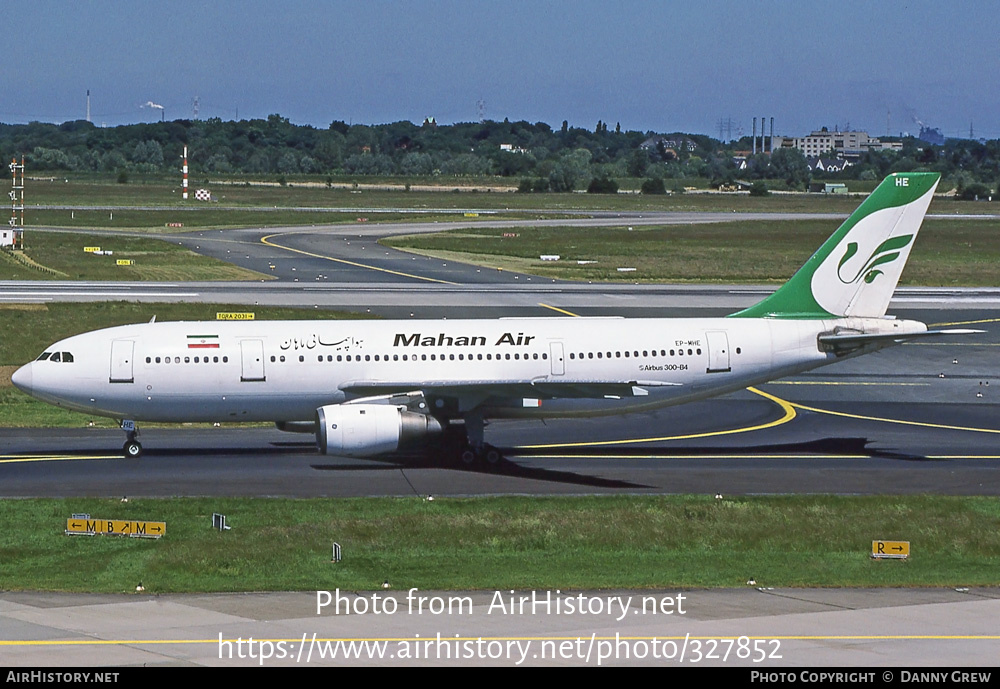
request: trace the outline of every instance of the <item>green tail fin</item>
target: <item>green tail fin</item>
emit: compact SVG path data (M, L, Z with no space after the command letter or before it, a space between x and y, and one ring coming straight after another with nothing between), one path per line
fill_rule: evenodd
M882 317L885 313L940 177L939 173L895 173L886 178L840 227L813 255L792 278L773 294L754 306L730 315L739 318L813 319L837 317Z

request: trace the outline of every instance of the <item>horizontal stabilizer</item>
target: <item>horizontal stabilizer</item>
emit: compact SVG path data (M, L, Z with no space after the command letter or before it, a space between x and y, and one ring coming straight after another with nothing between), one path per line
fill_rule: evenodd
M835 352L849 351L870 345L881 345L886 346L920 338L948 335L964 335L985 333L985 330L969 329L948 329L944 330L929 330L906 333L851 333L821 334L818 339L821 346Z

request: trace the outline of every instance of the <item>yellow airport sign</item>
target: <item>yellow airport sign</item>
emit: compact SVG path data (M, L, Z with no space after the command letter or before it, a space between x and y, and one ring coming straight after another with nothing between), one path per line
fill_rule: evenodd
M471 212L465 212L463 217L476 218L474 217L479 217L479 213Z
M67 519L66 534L93 534L116 535L134 537L159 538L165 534L165 522L84 518L71 517Z
M118 266L129 266L134 265L134 260L128 259L117 259L116 263L117 263Z
M84 247L84 251L89 253L93 253L101 250L101 247L97 246L91 246L87 247Z
M255 312L217 312L216 316L217 320L229 320L234 321L255 320Z
M872 540L872 553L871 557L875 559L905 559L909 557L910 551L910 543L906 541L894 541Z

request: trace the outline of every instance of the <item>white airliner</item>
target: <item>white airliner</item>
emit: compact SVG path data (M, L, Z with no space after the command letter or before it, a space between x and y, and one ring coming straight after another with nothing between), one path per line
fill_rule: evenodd
M320 453L369 457L436 440L466 462L500 460L499 451L483 442L486 421L503 418L617 414L698 400L811 369L917 337L978 332L970 330L929 331L925 324L884 315L940 177L935 173L902 173L889 176L784 286L758 304L725 318L655 319L580 318L414 321L324 321L154 322L97 330L62 340L13 374L12 382L27 394L62 407L118 419L128 436L123 451L128 458L141 455L135 421L180 422L273 421L284 430L315 431Z

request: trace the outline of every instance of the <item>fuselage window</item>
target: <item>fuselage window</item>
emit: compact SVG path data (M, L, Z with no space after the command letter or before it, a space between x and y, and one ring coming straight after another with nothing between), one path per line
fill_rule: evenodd
M511 359L511 355L508 353L506 354L505 355L505 359L509 361Z
M597 358L599 359L603 358L603 354L600 352L597 353Z
M533 355L533 359L536 360L539 358L538 353L534 353Z
M342 355L337 355L337 361L340 362L342 361Z
M164 359L164 363L166 364L170 364L171 362L171 358L169 357L165 357Z
M427 355L426 354L422 354L421 356L421 360L424 361L428 360L427 359Z
M270 358L270 360L273 364L276 360L276 358L273 354Z
M575 359L575 353L570 353L570 359L573 360Z
M547 353L543 353L542 355L542 359L545 360L547 360Z
M399 361L399 356L397 355L393 355L393 361Z
M699 356L702 352L701 348L697 349L697 354L699 354Z
M464 360L464 354L460 354L459 353L458 358L460 361Z
M692 349L688 349L687 351L688 355L692 355L693 354Z
M408 355L405 354L401 356L403 361L408 361Z
M318 355L318 362L322 363L321 362L323 361L323 357L322 355Z
M477 359L481 361L483 360L483 355L484 354L480 353L477 355Z
M624 353L624 357L626 358L630 358L630 352L626 351Z
M741 353L741 348L739 347L736 348L736 353L739 354Z
M197 355L193 360L194 363L200 363L200 359Z
M178 356L174 357L174 362L175 364L179 364L180 362L180 358L181 357Z
M304 362L304 355L300 355L299 357L299 361L302 362Z
M279 357L279 361L282 363L286 362L285 361L285 357L286 356L282 355ZM218 360L216 356L216 362Z
M379 355L374 355L374 359L376 362L379 361Z
M228 363L228 356L223 356L222 361L224 363Z
M643 350L642 355L644 357L648 357L648 352L647 350Z
M454 354L450 354L449 357L450 360L455 360L455 356Z
M594 357L593 353L592 352L587 354L589 359L593 359Z
M184 363L190 363L190 357L186 357L188 356L184 357Z
M432 361L434 361L436 360L436 356L435 354L431 354L430 357Z
M219 358L220 357L216 356L212 358L214 363L218 363L219 362ZM282 361L284 360L282 356Z
M145 360L147 364L150 364L151 362L151 357L146 357L146 359Z

